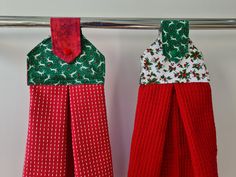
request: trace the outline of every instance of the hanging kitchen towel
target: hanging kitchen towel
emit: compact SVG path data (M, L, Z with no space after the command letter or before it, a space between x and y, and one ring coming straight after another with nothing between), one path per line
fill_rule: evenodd
M129 165L128 176L131 177L218 177L217 166L217 153L216 136L212 104L211 88L209 84L209 74L206 67L202 53L196 47L188 36L188 32L186 28L187 21L178 21L168 20L163 22L158 37L144 53L141 57L141 67L140 82L133 134L132 139ZM172 40L181 39L185 39L180 41L172 41L171 44L165 41ZM186 36L188 38L187 45L185 40ZM173 34L165 34L170 32L171 30ZM165 44L163 42L164 38Z
M100 176L109 177L113 177L112 161L105 102L104 88L105 66L105 59L103 54L89 41L82 35L76 35L79 39L81 43L81 53L74 55L73 51L63 53L66 55L72 53L74 57L64 58L63 59L54 54L52 44L53 39L49 37L41 42L33 49L28 53L27 66L28 83L30 91L30 107L28 131L23 177L96 177ZM70 19L63 19L66 27L69 28ZM65 49L59 47L57 50ZM78 27L72 29L78 30ZM69 34L73 33L72 30Z

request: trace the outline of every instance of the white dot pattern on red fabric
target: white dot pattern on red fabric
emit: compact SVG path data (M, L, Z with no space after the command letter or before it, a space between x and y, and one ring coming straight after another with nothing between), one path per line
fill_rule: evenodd
M85 84L87 85L74 85L69 87L70 99L70 105L72 125L72 136L73 148L75 161L75 172L76 176L80 176L107 177L113 176L112 167L111 151L108 133L108 128L106 116L105 102L104 91L104 85Z
M64 85L56 86L42 85L30 86L30 107L28 131L24 166L23 177L101 177L112 177L113 175L111 152L109 138L105 104L104 85L96 84L85 84L81 85L68 86Z

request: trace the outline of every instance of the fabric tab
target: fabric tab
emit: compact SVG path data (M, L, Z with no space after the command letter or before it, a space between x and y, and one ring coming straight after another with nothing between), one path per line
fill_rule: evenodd
M80 22L80 18L51 18L50 21L51 32L52 40L52 47L53 53L61 59L68 63L70 63L75 60L76 57L80 55L81 51L81 33Z
M161 30L163 46L163 55L167 57L170 61L173 61L177 63L179 61L184 57L186 53L188 53L189 33L189 22L186 20L163 20L161 23Z

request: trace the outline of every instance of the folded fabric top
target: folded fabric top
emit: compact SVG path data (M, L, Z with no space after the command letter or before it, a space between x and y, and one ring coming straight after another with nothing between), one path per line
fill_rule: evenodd
M173 38L167 35L163 38L163 36L166 31L160 30L158 37L151 45L151 46L146 49L141 57L141 67L140 80L140 84L145 84L156 83L160 84L171 83L177 83L200 82L208 82L210 81L209 77L209 73L205 64L202 52L198 50L196 46L195 46L190 38L187 38L188 45L183 45L183 41L178 43L183 46L182 52L179 53L177 52L175 57L171 58L171 55L168 55L168 53L181 50L181 48L176 45L178 42L177 40L174 44L172 40L173 45L170 47L171 44L162 41L164 40L168 40L168 38ZM164 50L166 47L166 51ZM178 57L183 56L180 58Z
M61 59L57 56L53 54L52 49L52 44L51 37L48 38L39 43L38 45L27 54L28 58L27 59L27 79L28 85L60 85L83 84L103 84L105 75L105 58L103 54L89 41L81 34L81 43L82 51L80 55L71 63L67 63Z

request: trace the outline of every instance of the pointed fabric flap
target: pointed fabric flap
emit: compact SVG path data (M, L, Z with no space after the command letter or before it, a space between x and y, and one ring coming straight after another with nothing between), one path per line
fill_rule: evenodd
M163 55L167 57L170 61L173 61L177 63L179 61L184 57L187 52L188 54L189 34L189 22L186 20L163 20L161 23L162 44L163 46Z
M81 33L80 22L80 18L51 18L50 21L51 32L52 40L52 47L53 53L61 59L68 63L71 63L76 57L80 55L81 51Z

